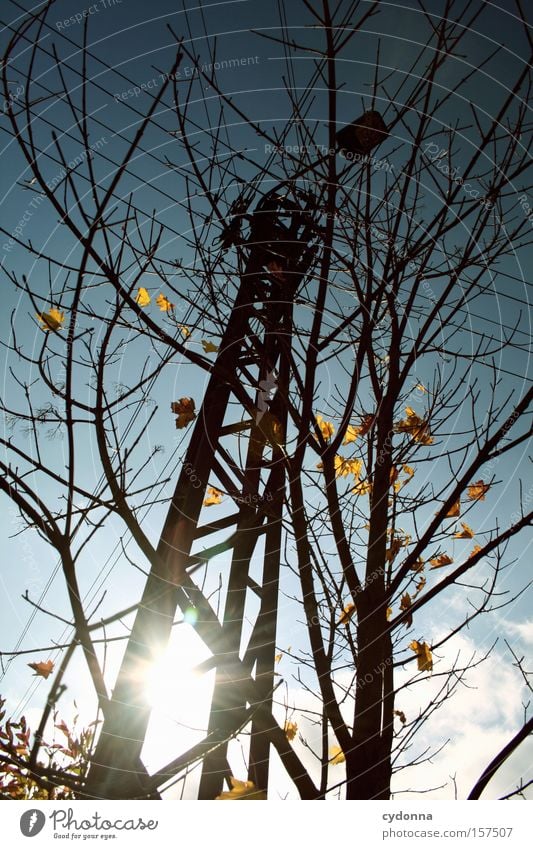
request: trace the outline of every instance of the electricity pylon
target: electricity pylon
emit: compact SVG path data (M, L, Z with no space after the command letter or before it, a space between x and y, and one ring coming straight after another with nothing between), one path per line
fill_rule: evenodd
M84 793L100 798L157 798L157 789L140 760L151 710L139 680L154 660L153 646L160 650L168 643L177 609L197 608L197 631L211 651L217 668L199 796L212 799L221 791L224 778L230 774L227 758L227 742L247 723L251 729L249 776L259 788L267 788L270 739L269 720L273 690L280 562L286 472L283 443L287 428L289 369L294 295L313 259L315 232L310 215L311 205L306 196L293 190L293 200L278 190L265 195L249 217L248 237L240 236L241 219L230 222L230 230L246 258L239 288L194 427L128 642L92 762ZM220 623L195 586L190 569L223 551L232 551L223 619ZM215 523L200 525L200 515L208 483L213 474L232 495L238 510ZM244 610L249 592L259 596L259 612L242 655ZM233 438L237 430L248 441L245 468L240 470L224 444L225 437ZM191 555L193 543L228 528L228 540ZM245 410L244 384L249 383L250 367L257 377L255 407ZM228 423L230 398L239 400L248 419ZM263 558L262 580L260 585L249 576L252 556ZM239 491L235 491L234 478L239 479Z

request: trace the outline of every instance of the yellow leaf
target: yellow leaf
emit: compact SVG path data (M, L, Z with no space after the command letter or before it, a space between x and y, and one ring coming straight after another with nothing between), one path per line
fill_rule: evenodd
M282 659L282 653L280 652L281 653L276 654L274 659L276 664L278 664Z
M485 493L490 489L490 485L485 484L482 479L473 484L468 487L468 496L470 500L485 500Z
M293 740L296 736L298 730L298 726L296 722L286 721L285 723L284 730L287 738L289 742Z
M454 534L454 538L461 539L471 539L475 536L475 532L470 528L468 524L461 522L461 525L463 529L462 531L459 531Z
M360 435L361 431L359 427L348 425L342 445L346 445L356 441L357 437Z
M43 677L43 678L47 679L53 671L54 667L54 662L50 660L43 662L44 661L26 664L34 671L35 676Z
M416 389L421 392L425 393L427 391L425 387L424 387L422 383L418 383L416 386Z
M386 611L386 617L387 621L390 621L393 611L394 610L390 607L388 607Z
M433 438L430 433L428 422L420 418L411 407L406 407L407 418L397 422L395 426L396 432L410 434L416 442L419 442L425 445L429 445L433 443Z
M316 415L316 422L321 432L322 436L326 441L330 439L333 434L335 433L335 429L331 422L324 421L322 415Z
M188 425L192 421L196 418L195 407L195 403L193 399L189 397L184 397L175 402L171 402L171 411L175 414L177 414L176 425L176 429L182 429Z
M358 436L365 436L373 425L375 416L372 414L364 414L361 420L361 425L348 425L345 436L343 441L343 445L356 441Z
M220 795L216 797L216 800L266 800L267 796L265 792L256 788L255 784L251 781L241 781L231 776L230 781L232 788L230 791L223 791Z
M219 346L218 346L207 340L202 340L202 345L205 353L217 352L219 350Z
M139 287L137 294L135 298L136 303L141 307L144 307L150 304L151 298L146 288L142 287Z
M344 607L343 611L340 616L337 624L340 625L344 624L347 625L354 614L356 609L355 603L351 602Z
M352 473L356 478L358 478L362 468L362 461L357 459L349 459L345 458L340 455L335 455L334 462L336 477L345 477Z
M330 756L329 762L333 765L337 765L341 764L345 762L345 756L341 748L337 746L331 747L329 752Z
M412 641L408 647L416 653L419 671L432 671L433 667L433 663L432 654L428 644L424 642Z
M368 494L372 492L372 483L367 480L358 482L352 490L353 494L362 495Z
M37 314L37 317L41 324L42 329L46 331L53 330L51 331L57 332L63 324L65 320L64 313L55 308L51 308L49 312L45 313Z
M404 712L400 710L394 710L394 715L398 716L402 724L406 724L406 717Z
M191 332L188 326L182 324L178 324L178 327L185 338L187 338L190 336Z
M446 554L442 554L430 560L431 568L432 569L440 568L453 563L453 559Z
M159 294L156 298L156 303L161 311L165 312L169 312L174 308L174 304L169 301L165 295Z
M406 592L401 598L400 609L403 612L408 610L411 606L412 602L410 594ZM406 627L412 627L412 615L409 614L406 619Z
M459 517L460 513L460 499L458 499L450 508L447 513L445 518L454 518Z
M469 556L469 559L473 557L479 552L482 550L482 546L478 545L475 545L472 551Z
M203 506L210 506L222 503L222 493L214 487L207 487L207 495L203 502Z
M284 437L283 428L278 418L270 412L265 412L258 423L259 428L269 443L273 446L278 446L283 444Z

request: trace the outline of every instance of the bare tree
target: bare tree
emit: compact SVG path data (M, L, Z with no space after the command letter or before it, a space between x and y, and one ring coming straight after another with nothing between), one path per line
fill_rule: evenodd
M526 61L491 115L473 103L456 104L480 69L467 64L450 86L450 66L459 61L484 5L444 2L438 18L420 5L430 40L416 52L407 72L391 71L376 53L374 80L349 122L341 119L342 61L375 19L381 4L321 0L301 7L313 26L300 44L283 25L274 40L290 56L311 55L313 68L304 81L289 78L285 92L292 116L280 131L253 119L221 88L214 47L209 63L202 63L187 39L175 35L175 60L142 103L126 94L118 99L133 119L124 131L104 122L90 104L109 93L93 66L86 20L80 52L67 57L46 38L51 3L16 26L5 52L1 73L10 131L31 175L31 209L47 210L59 224L39 246L21 228L1 232L26 259L25 274L5 260L1 271L30 311L18 310L11 323L9 394L1 403L10 431L3 439L2 486L30 532L36 533L58 554L70 606L72 626L28 763L37 780L54 781L38 764L40 745L72 656L82 651L101 724L87 773L69 783L77 795L104 798L157 798L164 787L201 762L200 798L215 798L222 793L265 794L273 749L302 798L323 798L342 784L349 799L389 799L392 774L433 754L411 755L412 741L438 708L446 709L455 691L483 656L433 670L440 649L478 617L515 599L499 588L509 542L531 524L531 512L523 509L520 478L513 475L511 512L472 528L522 457L530 431L531 390L524 383L505 384L502 357L522 350L517 321L477 324L501 295L497 278L532 240L525 208L530 63ZM191 621L210 654L201 671L217 670L205 738L150 775L142 756L151 710L144 685L147 671L182 621ZM85 603L79 580L90 554L113 546L145 588L130 606L117 601L105 616ZM292 716L276 672L280 654L293 659L310 702ZM430 640L421 632L444 599L460 587L467 603L454 624ZM407 718L401 708L402 692L432 676L440 684L418 716ZM302 739L317 765L308 768L294 745L299 715L316 725L316 740ZM236 785L229 746L233 738L243 741L249 784ZM288 650L279 615L289 597L294 645ZM179 440L170 462L160 448L175 420ZM145 212L154 184L168 208ZM118 645L124 649L114 681L106 666ZM262 146L259 160L246 149L250 137ZM13 76L23 79L23 94L13 97ZM334 766L344 760L347 776L340 782ZM312 117L316 101L325 126Z

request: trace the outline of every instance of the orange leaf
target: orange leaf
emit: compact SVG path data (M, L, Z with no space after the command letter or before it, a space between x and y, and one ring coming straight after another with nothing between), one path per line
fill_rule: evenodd
M222 502L222 493L214 487L207 487L207 495L203 502L204 506L210 506L218 504Z
M443 554L429 560L432 569L440 568L453 563L453 559L446 554Z
M165 312L169 312L173 309L175 305L169 301L165 295L159 294L156 298L156 303L161 311Z
M430 433L428 422L420 418L411 407L406 407L407 418L397 422L395 428L396 432L410 434L416 442L419 442L425 445L429 445L433 443L433 438Z
M459 531L454 534L454 538L461 539L472 539L475 535L474 531L470 528L468 524L461 522L461 525L463 529L462 531Z
M473 484L468 487L468 496L470 500L485 500L485 493L490 489L490 485L484 483L482 479Z
M340 616L337 624L340 625L344 624L347 625L354 614L356 609L355 603L351 602L345 606L341 615Z
M211 507L212 504L220 504L222 501L222 494L219 489L217 489L213 486L207 486L207 493L208 493L204 499L204 507Z
M450 508L445 517L446 518L454 518L459 517L460 513L460 499L458 499Z
M31 663L27 664L30 668L34 670L35 676L39 676L47 679L53 671L54 667L53 661L49 660L45 662L41 662Z
M171 402L171 411L178 416L176 420L176 428L181 429L185 427L196 418L195 407L195 403L193 399L189 397L184 397L175 402Z

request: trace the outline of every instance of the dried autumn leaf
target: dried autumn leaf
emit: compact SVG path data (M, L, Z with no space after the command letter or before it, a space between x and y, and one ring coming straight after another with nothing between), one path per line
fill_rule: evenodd
M423 393L426 393L427 391L426 389L422 383L418 383L415 388L419 391Z
M179 328L184 338L188 338L190 336L191 332L189 327L185 325L181 324L178 324L178 328Z
M163 312L169 312L173 309L175 305L168 300L166 296L160 293L156 298L156 303L159 308Z
M424 588L426 584L426 579L423 575L417 582L415 585L416 587L416 595L418 595Z
M269 443L273 446L282 445L284 437L283 428L278 418L270 412L265 412L258 423L259 428Z
M473 557L479 552L482 550L482 546L478 545L475 545L472 551L469 556L469 559Z
M454 538L461 539L471 539L475 536L475 532L470 528L468 524L461 522L461 525L463 529L462 531L459 531L454 534Z
M411 608L412 600L410 594L406 592L401 598L400 609L402 612L407 611ZM413 622L411 613L406 617L406 627L411 627Z
M329 762L333 765L337 765L341 764L345 762L345 756L341 748L337 746L332 746L329 751L330 757Z
M324 440L328 441L335 432L335 429L331 422L324 421L323 417L320 414L316 416L316 422Z
M416 442L419 442L425 445L429 445L433 443L433 438L430 433L428 422L420 418L411 407L406 407L407 418L397 422L395 426L396 432L410 434Z
M345 436L343 441L343 445L356 441L358 436L365 436L371 428L374 421L374 414L365 414L362 418L360 425L348 425Z
M364 436L368 433L374 423L375 417L373 414L365 414L361 420L361 424L359 430L360 431L359 435Z
M233 788L228 791L223 791L220 795L216 797L216 800L266 800L267 796L265 792L256 788L255 784L251 781L241 781L230 775L230 782Z
M485 484L483 480L480 480L472 484L468 488L468 498L471 500L485 500L485 496L486 492L490 489L490 485Z
M345 477L352 473L356 478L358 478L362 468L362 461L357 459L349 459L345 458L340 455L336 455L334 459L335 473L337 477Z
M358 482L352 490L353 494L362 495L368 494L372 492L372 483L367 480Z
M278 664L282 659L282 654L281 652L276 654L274 659L276 664Z
M361 432L360 428L356 426L348 425L342 445L346 445L356 441L357 437L359 436Z
M222 493L217 489L213 487L208 487L206 497L203 502L203 506L210 506L222 503Z
M26 664L34 671L35 676L43 677L43 678L47 679L53 671L54 667L54 664L52 660L44 661Z
M43 330L57 332L61 327L65 321L65 317L64 313L55 308L51 308L49 312L37 314L37 317Z
M410 643L409 648L414 651L417 657L418 667L418 671L432 671L433 665L432 653L427 643L414 640Z
M453 558L446 554L442 554L430 560L431 568L432 569L440 568L453 563Z
M406 724L406 716L404 712L400 710L394 710L394 715L398 716L402 724Z
M393 613L393 609L391 607L387 607L386 613L386 617L387 621L390 621L391 618Z
M195 407L195 403L193 399L189 397L184 397L175 402L171 402L171 411L175 414L177 414L176 425L177 430L185 427L196 418Z
M207 353L218 352L219 348L220 347L211 342L207 340L202 340L202 345L205 353Z
M151 300L151 297L148 292L146 288L142 287L139 287L137 294L135 298L136 303L141 307L144 307L150 304Z
M459 499L452 505L447 513L445 518L454 518L459 517L460 513L460 499Z
M340 616L337 624L340 625L344 624L347 625L354 614L356 609L355 603L351 602L344 607L343 611Z
M284 727L285 735L290 743L296 736L298 730L298 726L296 722L286 721Z
M423 571L424 569L425 561L421 558L419 557L413 564L410 568L411 570L416 572L418 573Z

